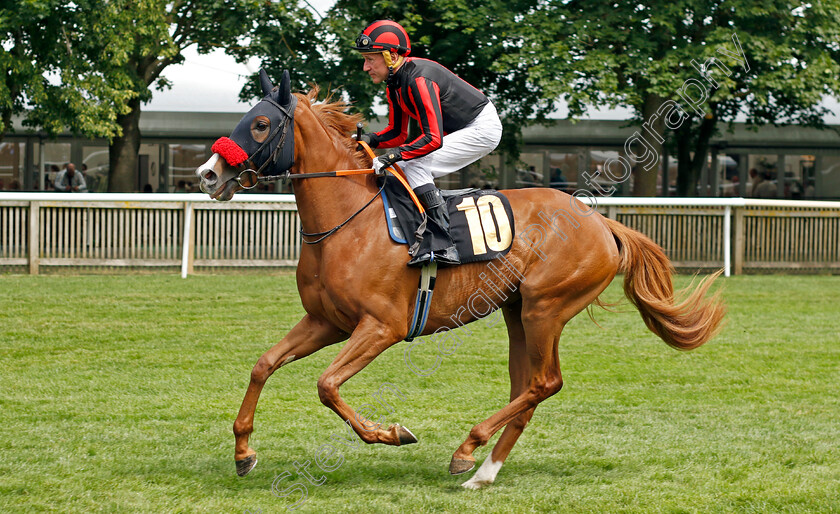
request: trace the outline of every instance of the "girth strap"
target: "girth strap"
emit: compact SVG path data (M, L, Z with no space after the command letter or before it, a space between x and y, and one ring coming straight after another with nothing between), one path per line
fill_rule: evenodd
M422 267L419 283L417 296L413 318L409 332L405 339L409 342L422 333L427 320L436 279L437 267L437 263L433 261Z

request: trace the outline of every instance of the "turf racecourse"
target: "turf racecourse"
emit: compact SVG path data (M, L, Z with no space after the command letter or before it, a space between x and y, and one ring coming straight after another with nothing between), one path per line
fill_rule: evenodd
M617 314L596 310L600 329L583 313L569 324L559 344L565 389L542 404L491 488L468 492L458 485L469 476L451 477L447 471L450 456L474 425L504 405L508 396L507 346L502 325L481 321L469 326L474 333L427 378L412 373L404 362L404 343L392 348L342 388L343 397L355 408L370 402L383 381L397 385L405 399L390 398L396 412L387 419L407 425L421 440L418 445L341 447L343 462L334 472L322 473L313 465L317 449L343 430L342 422L319 402L315 380L339 350L339 344L278 371L268 382L258 408L253 443L261 462L247 478L235 477L231 427L255 360L303 314L291 274L272 275L194 276L186 280L173 276L0 276L1 431L0 512L284 512L299 494L279 498L271 493L275 477L289 471L278 491L304 481L293 463L313 462L309 469L324 485L307 485L308 497L299 512L840 512L840 311L840 276L747 276L722 280L729 309L728 325L716 340L689 354L672 350L646 330L636 311L625 301ZM414 363L427 368L435 361L433 351L418 346ZM622 296L617 279L603 297L610 302ZM488 455L490 445L475 452L480 462Z

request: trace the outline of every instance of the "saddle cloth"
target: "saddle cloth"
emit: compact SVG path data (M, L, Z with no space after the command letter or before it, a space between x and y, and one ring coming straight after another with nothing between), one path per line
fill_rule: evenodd
M450 218L450 233L463 263L491 260L507 254L510 248L515 231L513 214L509 201L504 195L494 190L463 189L441 191L446 202ZM382 194L388 228L392 240L410 246L415 243L415 233L422 221L422 217L406 191L396 178L388 176L380 179L386 181ZM421 255L426 252L441 250L448 245L440 228L429 219L418 251Z

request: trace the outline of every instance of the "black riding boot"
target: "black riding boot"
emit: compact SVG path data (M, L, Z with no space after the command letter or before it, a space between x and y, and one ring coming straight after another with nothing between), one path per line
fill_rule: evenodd
M449 232L449 215L445 201L440 192L434 184L427 184L414 189L428 216L427 228L431 233L425 237L433 237L432 249L431 253L427 251L422 252L411 259L407 265L420 267L430 262L432 259L440 265L456 265L460 264L459 254Z

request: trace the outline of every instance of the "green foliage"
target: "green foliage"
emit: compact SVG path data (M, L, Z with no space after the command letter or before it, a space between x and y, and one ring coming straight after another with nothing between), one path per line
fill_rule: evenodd
M324 42L330 39L330 34L321 26L313 13L307 9L301 9L290 3L271 3L267 2L262 5L252 18L253 26L248 39L240 46L231 47L228 52L242 63L257 55L261 60L261 65L268 73L275 83L279 81L284 70L289 70L294 91L304 91L316 84L327 93L331 90L331 78L337 70L335 62L331 61L326 51L327 46ZM244 101L263 97L256 72L246 83L240 95Z
M404 25L413 39L412 55L436 59L485 92L497 103L506 126L503 148L515 157L518 153L520 128L543 120L559 98L567 100L572 117L580 117L589 107L628 107L636 113L636 123L647 122L665 100L681 101L678 92L688 79L702 79L690 62L703 63L713 56L729 67L729 76L715 76L716 86L708 88L708 98L697 108L712 119L703 126L704 115L689 110L682 132L672 137L685 158L680 172L689 173L691 152L696 152L695 164L704 161L717 121L731 122L741 114L751 123L803 123L820 126L824 111L817 105L822 96L838 93L838 9L836 1L803 6L796 2L776 2L760 9L747 0L687 0L648 2L516 1L445 0L398 3L387 0L361 1L339 0L322 20L295 12L281 29L261 22L256 39L239 56L258 55L276 77L283 68L291 68L301 88L306 82L326 85L327 89L341 91L366 116L383 97L383 87L373 85L362 71L359 56L349 48L361 29L375 19L392 19ZM749 71L720 51L736 52L731 35L736 33L748 58ZM243 93L243 98L259 94L252 84Z
M581 0L422 0L414 3L385 0L339 0L322 19L299 2L252 0L108 0L22 0L0 6L3 51L0 55L0 135L7 130L12 115L26 112L26 124L54 134L64 127L85 135L115 138L112 148L129 147L129 152L112 151L112 171L133 178L132 145L139 144L136 114L155 88L168 87L161 73L168 65L183 61L182 50L193 44L202 52L221 47L242 62L257 56L276 81L283 69L290 69L296 90L317 83L328 93L341 95L367 116L384 97L384 88L371 83L351 45L358 33L374 19L391 18L403 24L412 36L413 56L436 59L490 96L499 109L506 127L502 147L515 160L519 150L521 127L544 120L559 99L566 99L572 117L581 116L590 106L630 107L639 123L648 122L665 100L680 100L677 93L687 80L702 78L691 62L703 63L713 56L729 67L728 77L711 67L716 84L696 112L686 108L688 118L670 138L680 161L681 188L689 192L719 124L743 115L749 123L800 123L822 127L821 97L840 93L840 0L806 3L781 0L759 5L749 0L658 0L654 2L585 2ZM736 33L748 60L749 71L719 51L734 51L732 35ZM241 92L244 99L261 96L254 79ZM666 132L659 122L656 133Z
M234 52L248 39L251 31L259 23L268 23L279 28L282 20L272 15L283 10L281 5L259 0L181 0L174 2L166 0L114 0L104 5L94 0L81 0L86 17L84 26L91 31L86 42L89 53L102 67L109 80L133 91L141 101L132 103L130 112L116 120L123 134L112 143L109 153L110 162L109 191L130 191L134 189L137 150L139 146L139 112L142 103L152 99L152 88L163 89L169 85L162 73L166 67L183 61L182 50L194 44L201 53L216 48L224 48Z
M671 99L684 104L677 93L687 80L704 80L692 61L699 65L714 57L729 67L729 77L712 67L716 86L704 81L709 96L699 106L700 113L685 108L689 117L675 135L682 175L705 162L710 138L718 121L732 122L740 114L750 123L804 123L821 127L825 111L817 105L823 96L840 93L838 78L840 58L840 4L836 0L803 4L793 1L779 1L758 5L748 0L675 0L639 3L622 1L606 3L548 0L526 15L518 27L525 45L506 57L501 66L523 66L531 81L542 89L545 99L567 98L571 116L581 116L589 106L627 106L636 113L636 123L652 122L650 107ZM747 57L749 69L721 53L721 49L736 54L732 36L736 34ZM692 192L696 177L685 186L685 193ZM688 158L690 152L695 152L694 163Z
M169 85L162 73L167 66L183 61L182 50L194 44L201 53L220 47L236 51L254 27L265 24L280 28L291 16L282 17L286 4L251 0L109 0L25 0L0 9L0 24L5 52L0 55L0 67L5 79L0 85L3 130L7 129L12 114L26 112L27 124L56 135L64 126L89 137L107 137L112 140L110 188L117 191L133 189L137 147L139 143L139 111L142 104L152 99L152 88L163 89Z
M20 114L24 116L23 125L43 129L48 135L55 135L66 127L76 133L91 137L112 137L119 132L115 122L117 115L127 111L127 102L136 94L101 71L82 45L84 18L80 3L63 0L22 0L3 4L0 8L0 37L3 48L0 57L0 140L11 128L11 116Z
M516 26L518 18L536 4L536 0L501 1L455 0L407 2L339 0L321 21L298 12L281 28L260 22L251 45L242 50L241 57L258 55L272 76L277 77L283 69L289 68L298 86L302 87L307 83L319 84L353 102L355 109L369 116L377 102L384 102L384 86L372 84L368 75L362 71L362 58L350 48L358 35L368 24L378 19L393 19L405 27L412 40L412 56L436 60L491 97L498 107L506 129L502 145L511 155L518 155L520 131L523 126L545 116L552 110L552 100L543 98L522 73L510 68L500 68L495 64L513 47L520 44L519 37L509 29ZM243 98L258 96L255 79L243 92Z

